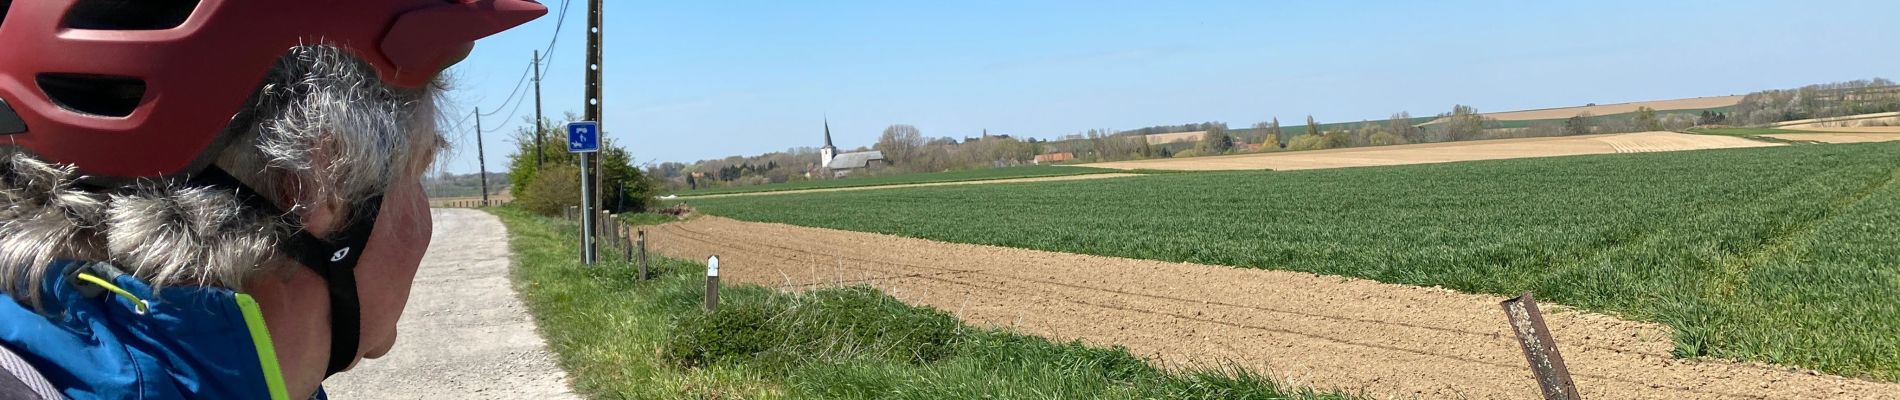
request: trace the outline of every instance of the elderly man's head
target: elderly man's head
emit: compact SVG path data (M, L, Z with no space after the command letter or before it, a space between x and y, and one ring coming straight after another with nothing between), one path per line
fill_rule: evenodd
M436 129L438 84L418 89L394 88L381 83L367 65L332 46L306 46L291 50L274 69L248 109L241 112L229 142L213 163L285 210L310 215L303 220L315 234L332 228L366 199L415 183L444 142ZM57 258L108 261L155 285L211 285L243 290L248 279L269 269L279 255L274 244L296 228L273 216L242 212L244 203L227 188L196 186L184 179L149 179L106 191L84 185L72 167L54 165L15 153L7 155L0 178L0 269L34 269ZM0 272L0 281L10 288L30 289L37 276Z
M289 226L289 220L247 205L232 188L201 185L190 179L147 179L105 190L84 183L73 167L50 164L20 153L5 154L0 166L0 287L30 302L38 301L38 286L55 260L106 261L155 286L215 286L251 293L264 309L272 335L280 340L278 350L291 385L312 389L323 379L330 343L328 313L325 302L325 280L279 250L280 244L299 229L321 237L347 223L370 198L382 197L381 211L357 270L362 329L358 356L377 357L393 346L396 322L430 233L428 211L418 182L433 157L446 144L436 129L438 84L410 90L382 84L367 64L332 46L305 46L292 49L271 72L249 107L238 115L226 146L212 162L282 210L298 215L304 226Z

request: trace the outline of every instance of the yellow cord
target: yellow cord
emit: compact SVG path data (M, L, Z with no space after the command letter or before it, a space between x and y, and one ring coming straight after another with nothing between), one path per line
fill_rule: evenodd
M149 312L148 303L127 291L113 284L106 280L87 273L78 273L77 277L82 280L97 285L122 297L134 303L137 308L137 313L142 315Z

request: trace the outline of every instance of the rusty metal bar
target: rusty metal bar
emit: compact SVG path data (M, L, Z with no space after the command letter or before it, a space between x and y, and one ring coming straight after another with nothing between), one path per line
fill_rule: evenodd
M1531 293L1527 292L1517 298L1504 301L1500 303L1519 342L1534 376L1546 400L1582 400L1572 378L1553 338L1550 333Z

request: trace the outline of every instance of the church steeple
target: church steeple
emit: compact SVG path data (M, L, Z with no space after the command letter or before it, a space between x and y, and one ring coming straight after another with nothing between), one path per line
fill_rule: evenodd
M818 171L830 171L829 167L836 154L836 149L832 142L831 134L829 130L828 117L824 119L824 126L825 142L823 147L819 148L820 158L818 166Z
M828 120L828 116L824 121L824 136L825 134L824 147L822 148L833 148L835 149L829 129Z

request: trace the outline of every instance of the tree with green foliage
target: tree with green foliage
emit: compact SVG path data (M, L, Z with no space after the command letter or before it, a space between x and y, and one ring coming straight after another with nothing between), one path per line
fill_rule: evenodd
M1305 135L1318 136L1322 135L1319 125L1311 115L1308 115L1306 119L1307 126Z
M548 173L574 174L577 184L579 155L567 152L566 133L556 128L565 126L565 122L543 126L538 130L523 128L516 132L515 139L518 149L510 155L509 174L511 188L518 199L535 195L535 182ZM599 154L602 178L600 191L604 209L616 212L638 212L647 210L657 189L657 184L646 177L644 173L633 166L630 154L611 137L603 139ZM540 166L537 166L535 139L536 134L541 135ZM575 166L573 173L551 168L558 165ZM578 192L574 193L567 201L576 206L579 202ZM543 184L542 188L558 187ZM571 114L567 120L575 120Z
M1662 130L1662 126L1656 114L1655 110L1648 107L1639 107L1636 111L1633 121L1636 128L1642 131L1658 131Z
M1708 110L1704 110L1697 116L1696 125L1723 125L1726 121L1726 115L1724 114Z
M1591 118L1591 114L1586 112L1572 117L1566 120L1563 129L1564 135L1585 135L1591 133L1593 129L1590 125Z

